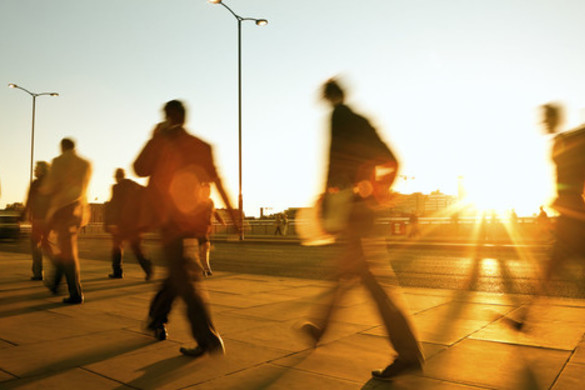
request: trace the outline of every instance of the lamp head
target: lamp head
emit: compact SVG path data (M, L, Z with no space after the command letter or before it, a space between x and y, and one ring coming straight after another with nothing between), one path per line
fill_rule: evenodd
M59 93L55 92L53 92L49 94L51 95L49 96L59 96Z
M223 1L221 0L208 0L209 3L215 4L219 4Z
M11 83L7 85L9 86L7 87L11 88L15 88L18 86L15 84Z
M268 24L268 20L264 19L259 19L255 21L256 25L260 26L264 26Z

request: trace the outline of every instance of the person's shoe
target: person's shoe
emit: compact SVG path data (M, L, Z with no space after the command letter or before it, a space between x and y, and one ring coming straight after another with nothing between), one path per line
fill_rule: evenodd
M212 271L209 269L207 269L203 271L203 276L205 277L209 277L213 275Z
M299 329L303 334L309 338L311 343L312 347L316 347L323 333L323 330L313 323L308 321L301 325Z
M154 332L154 336L157 340L162 341L166 340L168 337L168 332L166 327L165 324L161 324L150 329Z
M111 274L110 274L107 276L111 279L123 279L123 274L113 273Z
M520 332L525 331L525 323L523 320L519 320L504 316L503 320L503 323L512 328L515 330Z
M71 297L64 298L62 302L65 304L79 304L83 303L84 300L82 296L78 297L73 297L69 296Z
M223 341L219 335L218 337L218 342L215 346L203 348L205 347L198 346L194 348L190 348L180 347L180 351L183 355L195 358L201 357L203 355L207 353L211 355L225 355L225 350L224 346Z
M32 281L42 281L43 279L43 277L41 276L33 276L29 279Z
M384 369L373 370L371 374L373 378L384 381L390 381L396 377L399 376L412 373L417 372L422 370L422 366L420 362L416 361L405 361L400 359L396 359L393 363L389 365Z

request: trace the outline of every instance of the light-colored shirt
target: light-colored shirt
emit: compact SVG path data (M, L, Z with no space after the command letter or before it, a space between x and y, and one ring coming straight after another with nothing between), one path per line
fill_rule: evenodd
M53 159L50 170L39 191L44 194L52 196L46 219L50 220L54 213L64 207L79 202L83 205L82 209L86 209L87 201L87 190L92 171L92 167L90 162L78 156L74 150L67 150L59 156ZM81 220L86 222L90 215L84 215Z

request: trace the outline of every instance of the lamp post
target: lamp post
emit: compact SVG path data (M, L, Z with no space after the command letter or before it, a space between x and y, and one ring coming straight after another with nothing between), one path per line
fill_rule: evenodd
M268 24L268 20L246 17L242 17L236 13L221 0L207 0L211 3L221 5L225 8L236 18L238 26L238 132L239 178L239 188L238 205L241 224L242 222L242 228L240 232L240 240L244 240L244 231L243 227L244 217L243 205L242 182L242 91L241 68L241 25L243 21L253 21L256 25L261 26Z
M30 173L29 180L32 184L33 173L34 151L34 139L35 119L36 97L46 95L51 96L59 96L58 92L49 92L35 93L28 90L15 84L11 83L7 87L12 88L19 89L29 94L33 98L32 111L32 119L31 142L31 152Z

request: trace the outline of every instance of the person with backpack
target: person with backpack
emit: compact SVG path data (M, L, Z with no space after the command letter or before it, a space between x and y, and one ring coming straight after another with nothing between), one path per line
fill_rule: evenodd
M134 170L139 177L149 177L147 193L153 215L152 221L160 230L163 251L168 267L168 275L151 302L147 328L152 331L157 339L164 341L167 337L166 325L174 300L179 297L185 302L193 336L198 345L193 348L180 347L181 354L193 357L199 357L207 353L214 354L224 354L223 340L214 326L205 296L200 285L202 274L197 259L197 238L205 234L208 224L205 215L205 204L201 196L201 183L214 183L234 222L236 229L240 229L241 222L234 211L215 167L211 145L188 133L185 128L186 109L179 100L171 100L164 107L165 121L157 125L151 138L144 147L134 163Z
M323 311L315 315L312 321L304 323L300 330L311 338L313 345L317 344L327 330L330 320L342 297L357 280L362 282L375 302L387 331L390 342L398 356L385 368L372 371L373 378L381 380L391 380L398 375L421 370L424 360L421 347L414 334L406 314L386 292L376 277L376 270L387 265L377 264L373 256L369 255L373 249L379 251L379 244L384 250L383 240L376 240L375 218L388 199L390 187L397 174L398 162L393 153L378 135L367 119L353 112L344 102L344 92L336 80L326 81L323 90L323 97L332 107L328 174L323 204L324 228L337 236L344 245L338 264L335 285L328 295L329 299ZM326 222L335 219L335 224ZM342 223L339 216L345 216ZM331 231L333 225L337 231Z
M142 249L142 227L138 225L145 188L136 182L125 177L125 171L121 168L117 168L115 174L116 184L112 186L112 196L109 202L106 203L105 212L105 228L112 236L112 266L113 272L107 276L112 279L119 279L123 278L123 270L122 263L124 242L128 241L135 256L139 264L145 273L145 280L150 280L153 275L153 269L152 262L146 258Z

